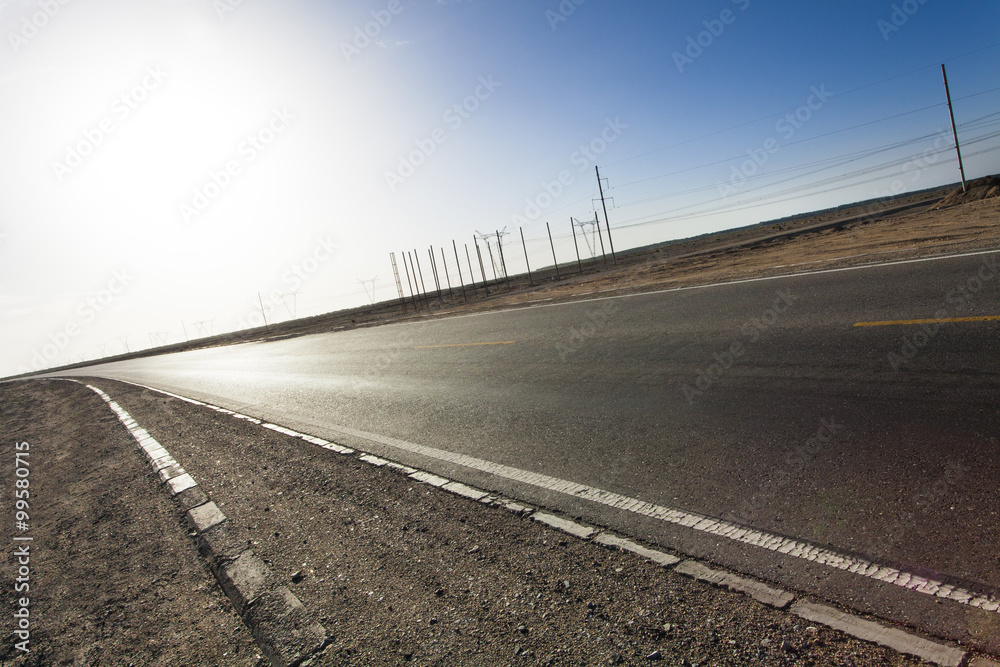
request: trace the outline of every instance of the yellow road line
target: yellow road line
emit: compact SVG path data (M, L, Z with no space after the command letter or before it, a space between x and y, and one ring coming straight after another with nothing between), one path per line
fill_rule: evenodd
M927 324L950 323L978 322L993 321L1000 321L1000 316L980 316L976 317L951 318L935 319L923 319L892 321L870 322L859 322L852 325L856 327L890 326L903 325L914 325Z
M439 345L419 346L415 349L427 349L444 348L463 347L486 346L507 345L516 343L516 341L505 341L501 342L487 342L477 343L455 344Z

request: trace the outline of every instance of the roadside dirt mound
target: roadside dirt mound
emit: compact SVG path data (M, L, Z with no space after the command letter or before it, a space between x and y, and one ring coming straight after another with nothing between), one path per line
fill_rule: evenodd
M967 183L967 192L963 192L961 188L957 189L945 196L946 197L931 210L937 210L971 202L1000 196L1000 176L987 176Z

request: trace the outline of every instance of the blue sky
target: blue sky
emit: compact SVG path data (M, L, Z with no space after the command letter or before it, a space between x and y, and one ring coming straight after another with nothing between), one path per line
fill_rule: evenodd
M1000 170L1000 5L983 1L793 3L752 0L697 2L470 0L241 0L0 0L0 132L5 149L0 171L5 188L0 203L0 376L35 366L49 366L262 323L257 293L271 322L365 303L362 281L374 278L377 299L396 296L388 253L465 245L477 231L524 230L534 266L549 261L544 222L551 223L562 262L573 257L570 218L592 219L597 188L594 166L599 165L613 203L609 215L617 249L678 238L958 179L940 70L946 62L970 178ZM520 254L509 252L512 272L524 269Z

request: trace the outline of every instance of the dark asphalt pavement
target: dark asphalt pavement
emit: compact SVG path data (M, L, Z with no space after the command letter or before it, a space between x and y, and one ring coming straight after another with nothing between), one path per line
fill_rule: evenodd
M1000 253L827 272L394 325L133 360L72 372L139 382L331 437L341 425L577 482L659 504L722 518L954 581L993 594L1000 586L1000 320L911 323L915 320L1000 316ZM508 492L703 558L861 609L949 634L969 633L989 645L1000 645L1000 612L987 613L738 543L500 479L374 443L370 450L487 488ZM860 322L912 322L855 327Z

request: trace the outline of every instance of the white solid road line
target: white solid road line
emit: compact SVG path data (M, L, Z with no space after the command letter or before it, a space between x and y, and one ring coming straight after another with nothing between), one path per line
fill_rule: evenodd
M907 589L988 611L1000 610L1000 599L975 593L943 582L796 540L700 514L658 505L594 487L431 447L342 426L331 428L347 435L379 443L386 446L555 492L686 527L696 531L747 544L894 585Z
M705 515L655 504L591 486L436 448L343 426L327 427L346 435L374 442L399 450L554 492L688 528L695 531L727 539L900 587L909 590L991 612L1000 611L1000 597L978 594L964 588L826 548ZM443 488L450 480L419 470L410 476ZM286 428L254 420L273 430L309 441L324 440ZM162 393L221 412L230 413L222 408L136 383L127 383ZM346 454L352 450L328 443L326 447Z
M625 538L547 513L434 474L340 446L323 439L269 423L216 406L136 383L118 381L162 394L241 419L247 419L273 431L311 443L341 454L357 454L359 459L378 467L389 467L417 480L478 502L503 508L520 516L530 516L533 520L570 535L608 547L630 552L665 567L672 567L677 573L746 594L762 603L784 610L796 599L791 593L733 573L710 568L694 560L683 561L675 556L642 546ZM929 640L905 631L888 627L824 605L800 601L790 609L796 615L829 626L865 641L873 642L903 653L917 656L940 667L960 667L969 656L965 650ZM629 502L625 508L634 511L643 506L654 508L658 506L570 482L483 461L488 472L498 468L516 472L530 483L550 480L556 484L542 487L566 493L572 489L592 490L606 495L597 502L605 502L611 498L621 498ZM166 451L122 409L100 390L87 384L107 401L140 443L149 447L148 451ZM343 432L411 451L451 453L351 429ZM188 513L196 526L204 525L206 530L227 519L210 501L196 516ZM688 513L680 513L701 520L689 527L710 532L702 523L707 520L719 527L726 523ZM480 460L452 454L459 461L475 462ZM991 663L977 662L971 664L976 667L996 667ZM587 495L576 492L574 496L583 498ZM691 522L674 521L685 526ZM752 531L765 537L770 534Z

